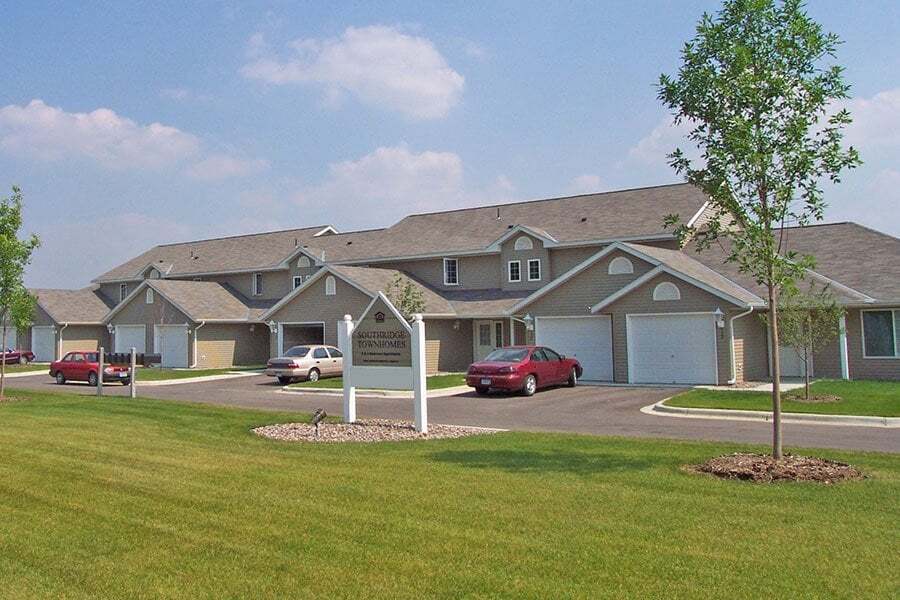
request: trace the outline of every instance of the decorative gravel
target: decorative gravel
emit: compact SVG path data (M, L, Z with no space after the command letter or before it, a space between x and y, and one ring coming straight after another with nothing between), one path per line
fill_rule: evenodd
M428 433L418 433L411 422L371 419L360 420L355 423L323 423L319 425L319 436L316 438L315 427L308 423L293 423L269 425L253 429L254 433L261 436L282 441L333 443L349 442L366 443L392 441L403 441L457 438L494 433L498 430L461 426L429 424Z
M825 459L792 455L785 455L781 460L775 460L772 456L748 453L735 453L714 458L700 465L689 467L694 471L713 475L721 478L745 480L762 483L770 483L782 481L809 481L830 484L846 480L865 478L863 474L851 465Z

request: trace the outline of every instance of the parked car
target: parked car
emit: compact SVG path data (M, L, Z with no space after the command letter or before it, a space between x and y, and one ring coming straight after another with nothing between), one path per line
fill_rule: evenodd
M277 378L280 384L284 385L301 380L316 382L322 377L328 377L341 376L343 369L343 356L339 349L332 346L322 345L304 345L291 347L283 356L271 359L267 363L266 375Z
M7 364L26 364L34 360L34 354L30 351L25 351L10 348L0 354L0 362Z
M514 346L494 350L485 359L472 364L468 370L466 378L467 385L474 388L478 394L486 394L491 390L520 391L527 396L533 395L538 388L565 384L573 388L582 374L582 367L576 359L566 357L547 347L533 346Z
M49 374L56 379L57 383L61 385L69 381L85 381L94 387L98 381L99 361L98 351L89 352L69 352L60 360L51 363ZM117 381L125 385L130 384L130 379L128 367L124 365L105 365L103 372L103 381Z

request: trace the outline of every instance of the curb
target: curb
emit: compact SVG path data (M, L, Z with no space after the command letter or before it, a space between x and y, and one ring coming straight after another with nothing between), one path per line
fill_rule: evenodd
M413 399L413 392L404 390L373 390L357 389L356 398L384 398ZM343 396L343 390L340 388L298 388L287 386L283 386L280 391L283 393L305 395ZM447 388L431 391L427 391L427 397L432 398L452 396L472 390L467 386L456 386L458 387Z
M700 408L673 407L664 404L668 398L640 409L642 413L660 416L688 418L699 418L725 420L771 422L773 413L766 411L755 411ZM784 412L782 416L782 422L789 423L876 427L900 428L900 417L886 417L847 415L810 414Z
M196 383L238 378L259 375L262 371L251 371L247 372L233 372L225 374L166 380L142 381L139 376L136 383L138 388Z
M24 372L14 373L6 373L4 378L9 379L16 378L33 376L38 375L48 375L49 371L49 366L44 370L40 370Z

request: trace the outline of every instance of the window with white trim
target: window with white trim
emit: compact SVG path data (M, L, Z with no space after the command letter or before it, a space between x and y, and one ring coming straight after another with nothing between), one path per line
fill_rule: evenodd
M263 292L263 273L254 273L252 276L252 294L255 296L261 295Z
M863 341L864 358L900 358L900 348L898 348L898 338L900 338L900 310L863 310L862 315Z
M515 261L508 261L508 282L521 282L521 262L517 260Z
M297 275L292 277L292 289L296 289L298 287L302 284L304 280L303 276Z
M674 284L670 282L662 282L655 287L653 293L653 301L666 301L679 300L681 297L679 288Z
M608 268L608 275L632 274L634 271L632 262L627 258L620 256L610 261Z
M541 259L529 259L527 263L528 271L528 281L537 281L541 280Z
M311 266L311 262L308 256L302 254L297 261L297 266L300 268L308 268Z
M122 283L119 288L120 294L120 302L124 300L127 297L128 293L128 287L126 283Z
M444 285L459 285L459 276L458 259L452 258L443 258L443 265Z
M336 279L330 275L326 277L325 284L325 294L328 296L332 296L336 295Z
M533 243L532 239L526 236L521 236L515 240L514 248L516 251L533 250Z
M145 303L149 305L154 303L154 291L153 289L148 287L146 290L145 299Z

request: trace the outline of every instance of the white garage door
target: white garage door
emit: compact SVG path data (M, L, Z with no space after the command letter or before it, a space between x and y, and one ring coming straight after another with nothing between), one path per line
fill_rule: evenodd
M157 325L155 328L155 349L161 356L161 367L167 367L184 368L188 367L188 338L187 327L183 325Z
M135 348L136 352L143 353L146 351L146 331L144 325L116 325L115 330L115 338L114 342L115 352L120 353L126 353L131 351L131 348Z
M53 326L34 326L32 329L32 351L35 355L35 361L40 362L49 362L54 360L55 354L56 338Z
M806 366L800 353L792 347L788 346L781 346L780 358L781 374L782 377L797 378L805 377ZM812 357L810 357L810 375L812 375L814 368L812 362Z
M17 337L17 333L15 329L9 328L6 332L6 348L19 349ZM0 330L0 336L2 336L2 330Z
M626 320L627 334L627 351L629 367L629 383L656 383L717 384L716 339L717 330L714 316L709 314L671 314L667 315L628 315Z
M584 371L581 379L596 381L612 381L613 377L612 345L611 338L611 319L606 315L596 317L540 317L536 319L535 336L537 345L546 346L564 355L578 359Z

